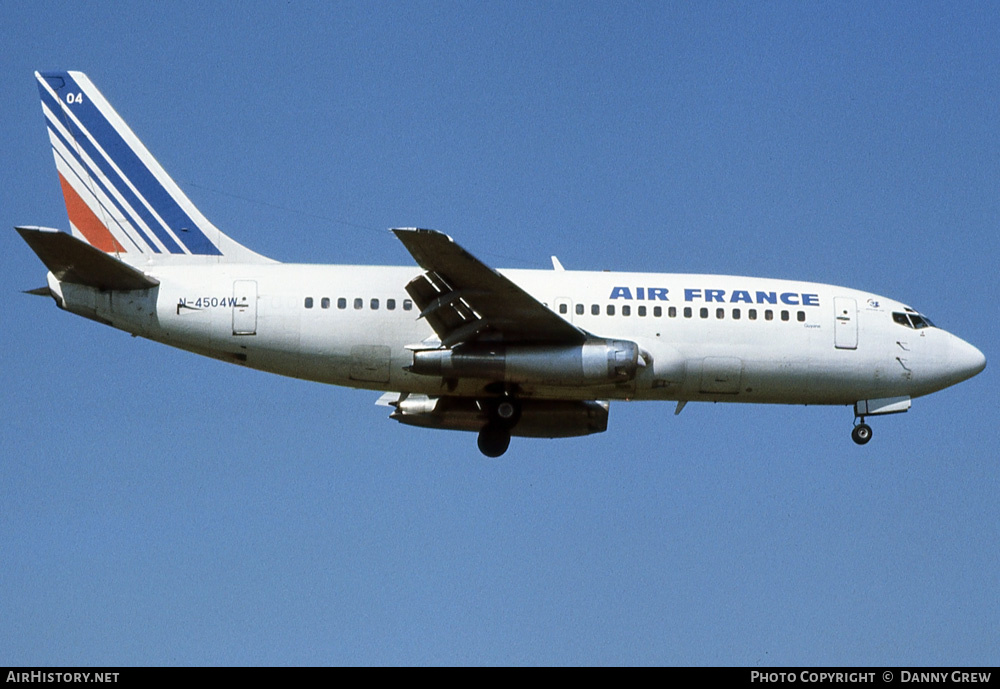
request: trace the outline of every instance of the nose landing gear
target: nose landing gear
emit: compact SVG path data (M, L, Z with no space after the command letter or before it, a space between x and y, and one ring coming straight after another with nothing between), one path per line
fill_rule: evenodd
M860 423L854 426L851 435L854 442L859 445L863 445L869 442L872 436L872 428L864 422L864 417L857 417L860 419Z
M865 416L893 414L905 412L911 407L911 400L909 396L899 396L901 397L869 399L860 400L854 404L855 425L852 431L852 440L859 445L863 445L869 442L872 436L872 428L865 423Z

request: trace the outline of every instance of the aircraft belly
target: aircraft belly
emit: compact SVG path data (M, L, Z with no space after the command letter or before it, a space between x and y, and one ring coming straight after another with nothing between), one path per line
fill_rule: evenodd
M375 383L388 383L390 379L391 350L388 346L380 345L356 345L351 348L350 362L350 375L351 380Z

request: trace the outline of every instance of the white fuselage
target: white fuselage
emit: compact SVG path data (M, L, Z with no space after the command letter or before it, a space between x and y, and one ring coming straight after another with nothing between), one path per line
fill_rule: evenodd
M917 329L893 321L893 313L908 310L904 304L865 292L817 283L730 276L563 271L511 270L500 272L575 326L602 338L628 340L640 345L644 365L630 382L586 387L529 383L519 387L521 397L543 399L638 399L813 404L854 404L857 400L922 396L975 375L982 354L960 339L934 326ZM62 307L142 337L253 368L318 382L384 391L476 397L491 380L450 380L408 372L414 349L435 348L438 339L402 287L421 272L417 267L339 266L280 264L220 264L200 266L149 266L146 272L160 281L158 288L128 292L110 292L49 280L53 294Z

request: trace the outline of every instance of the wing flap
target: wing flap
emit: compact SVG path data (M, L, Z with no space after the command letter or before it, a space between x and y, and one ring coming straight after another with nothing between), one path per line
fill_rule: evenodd
M148 289L157 285L159 281L76 238L69 234L50 229L34 227L15 227L17 231L59 281L89 286L104 290L119 290L126 291Z

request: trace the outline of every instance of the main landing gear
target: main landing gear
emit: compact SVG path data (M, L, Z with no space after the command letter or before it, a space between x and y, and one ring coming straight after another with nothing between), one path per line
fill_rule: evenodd
M484 408L489 419L486 424L481 430L478 437L478 447L485 456L493 458L501 456L507 451L511 438L511 430L520 419L521 408L519 403L513 397L505 396L492 403L485 404Z
M872 436L872 428L864 422L864 417L857 417L860 419L860 423L854 426L851 435L854 442L859 445L863 445L869 442Z

